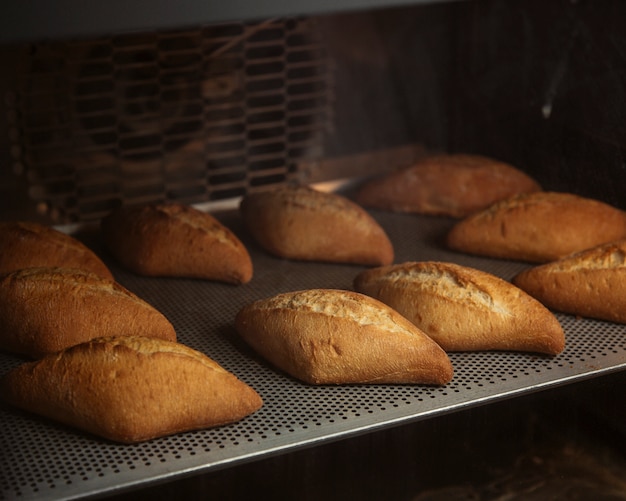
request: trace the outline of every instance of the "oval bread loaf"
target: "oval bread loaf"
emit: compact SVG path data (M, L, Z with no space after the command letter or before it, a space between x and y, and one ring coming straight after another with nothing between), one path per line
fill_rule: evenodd
M4 401L17 407L116 442L133 443L186 431L213 427L237 421L259 409L263 405L260 396L251 388L203 354L181 344L154 338L130 337L98 338L36 361L22 364L5 375L0 382L0 393Z
M113 279L111 272L101 259L89 248L74 237L50 227L35 222L20 221L16 222L0 222L0 273L5 273L31 267L57 267L81 269L92 272L108 279Z
M541 302L550 309L584 317L599 319L622 323L626 323L626 240L601 245L569 256L562 259L528 269L513 277L513 283Z
M174 203L142 205L144 206L121 207L103 218L101 225L103 238L110 251L124 267L133 272L144 276L197 278L239 284L250 282L253 274L253 266L248 251L239 239L213 216L192 207Z
M355 290L376 298L392 307L411 321L433 339L446 351L474 351L495 350L528 351L555 355L563 350L565 341L563 330L555 316L536 300L512 284L485 272L451 263L435 262L408 262L401 264L367 270L356 276L354 283Z
M0 349L36 358L97 337L114 335L140 335L157 337L173 341L177 339L174 328L167 318L153 307L117 283L82 270L55 268L28 268L0 276Z
M498 202L487 209L472 215L459 222L452 228L447 237L447 245L454 250L491 257L541 263L551 261L582 250L615 240L626 238L626 212L599 201L570 194L554 192L539 192L514 197Z
M510 165L484 156L467 154L440 154L426 157L409 167L395 171L381 178L376 178L364 184L359 190L355 199L360 205L389 211L458 217L464 217L472 213L486 208L497 201L507 198L516 194L540 191L541 187L534 179Z
M257 301L242 308L236 316L235 326L242 338L263 357L276 367L309 384L388 383L415 383L441 385L448 383L453 375L452 365L447 355L435 342L395 311L375 299L349 291L326 289L313 289L280 294L274 297Z
M305 186L299 187L285 187L263 192L249 194L243 198L240 206L241 214L248 229L257 242L269 253L285 259L371 265L390 264L393 260L393 247L387 235L380 225L362 208L344 197L336 194L318 191Z

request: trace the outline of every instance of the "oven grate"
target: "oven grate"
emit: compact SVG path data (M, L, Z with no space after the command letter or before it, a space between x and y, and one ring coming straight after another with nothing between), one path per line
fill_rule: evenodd
M128 204L173 199L192 204L240 196L256 187L283 183L296 176L300 159L318 156L323 132L329 123L330 69L315 20L299 18L208 26L184 31L129 34L91 40L43 42L21 47L13 79L13 88L4 93L13 171L26 174L31 198L57 223L96 220L121 202Z
M265 401L262 410L238 423L214 429L192 432L129 446L109 443L39 418L0 405L0 499L24 499L63 498L110 494L217 469L267 456L383 428L408 423L624 369L626 365L626 325L557 315L566 332L567 348L555 358L525 353L459 353L450 355L456 372L452 381L444 387L413 385L390 385L308 386L272 369L247 348L234 331L233 322L237 310L251 301L286 291L318 287L350 289L354 277L363 268L356 266L284 261L263 253L249 239L235 210L229 210L216 215L237 234L251 251L256 272L250 283L240 286L185 279L153 279L134 276L110 263L117 280L162 311L176 327L180 341L208 355L258 391ZM507 279L528 266L520 263L493 260L449 252L440 243L453 221L446 219L372 212L390 236L396 250L396 262L412 260L444 260L479 268ZM16 358L0 354L0 374L21 362ZM97 236L87 235L83 238L97 251L101 250Z

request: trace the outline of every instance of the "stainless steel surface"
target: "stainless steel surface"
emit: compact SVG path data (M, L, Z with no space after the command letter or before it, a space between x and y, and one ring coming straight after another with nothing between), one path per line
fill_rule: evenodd
M248 0L232 0L228 2L188 0L180 0L174 4L166 0L136 0L131 4L123 0L110 0L104 4L71 0L58 0L51 2L44 0L32 0L28 2L5 0L2 4L2 14L0 18L0 43L30 40L87 36L155 29L167 29L191 26L201 23L261 19L270 17L328 13L363 9L447 2L451 0L327 0L288 2L277 0L254 1Z
M606 374L626 368L626 326L557 314L566 332L567 348L556 358L526 353L460 353L450 355L456 372L452 382L442 388L417 385L393 385L309 386L276 371L248 349L233 330L233 319L239 308L251 301L285 291L318 287L350 289L355 275L363 268L356 266L285 261L269 256L250 241L235 210L226 210L216 215L240 236L251 252L256 273L249 285L231 286L205 281L181 279L151 279L134 276L109 261L117 280L161 310L175 325L180 341L208 355L256 389L264 399L263 409L238 423L214 429L187 433L130 446L111 443L4 406L0 407L0 499L67 498L107 494L221 468L351 436L437 416ZM474 257L447 251L441 241L453 221L446 219L372 212L391 237L396 250L396 262L412 260L445 260L476 267L508 280L526 264ZM19 363L20 359L2 354L0 368L2 374ZM97 234L86 234L83 239L97 251L102 253Z

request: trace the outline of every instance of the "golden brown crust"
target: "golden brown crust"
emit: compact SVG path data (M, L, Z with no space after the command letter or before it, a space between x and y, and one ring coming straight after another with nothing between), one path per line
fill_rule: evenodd
M263 403L260 396L251 388L204 355L183 345L163 340L137 337L101 338L73 347L35 362L23 364L7 374L0 383L0 392L4 400L12 405L86 431L116 442L133 443L186 431L218 426L239 420L259 409Z
M242 338L262 356L276 367L301 380L311 384L390 383L446 384L451 380L453 373L452 365L444 351L426 335L392 309L372 298L349 291L322 289L313 289L282 294L247 305L236 315L235 326Z
M0 349L36 358L102 336L123 336L136 335L161 338L172 341L177 340L173 325L159 311L117 283L81 270L57 268L29 268L0 276Z
M15 222L0 222L0 273L5 273L29 267L60 267L81 269L92 272L105 278L112 279L113 277L109 269L95 253L81 242L69 235L50 227L35 222L17 221Z
M563 259L525 270L513 278L513 283L551 309L584 317L594 318L622 323L626 323L626 246L626 239L598 246L569 256Z
M550 192L540 192L517 196L497 203L485 210L472 215L456 224L447 236L447 243L450 248L458 251L498 258L517 260L531 262L548 262L591 247L626 237L626 212L599 201L566 193Z
M253 272L253 265L247 249L235 235L210 214L182 204L170 203L128 207L123 207L114 211L102 220L101 224L103 237L109 249L124 267L138 274L146 276L199 278L237 284L250 282Z
M461 154L441 154L426 157L410 167L393 172L381 178L374 179L364 184L357 193L356 200L361 205L390 211L459 217L464 217L472 213L486 208L497 201L507 198L516 194L540 191L541 187L534 179L509 164L479 155Z
M287 187L250 194L243 198L240 208L243 219L251 234L264 249L276 256L286 259L372 265L390 264L393 260L393 247L386 233L374 219L362 208L340 195L318 191L308 187Z
M401 264L367 270L356 276L354 284L356 290L376 298L394 308L426 333L447 351L467 351L500 350L540 352L553 355L563 351L565 340L562 328L555 316L537 301L512 284L485 272L451 263L437 262L409 262Z

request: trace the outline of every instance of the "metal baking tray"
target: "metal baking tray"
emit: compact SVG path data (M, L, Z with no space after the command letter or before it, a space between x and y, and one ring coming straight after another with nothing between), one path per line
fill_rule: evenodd
M138 277L119 268L102 248L97 232L76 234L106 259L118 281L162 311L175 326L180 341L208 355L257 390L265 402L261 410L235 424L162 438L135 445L118 445L1 404L0 409L0 499L27 499L74 498L110 495L199 474L311 446L437 416L621 370L626 366L626 325L556 314L566 333L567 348L556 357L514 352L451 353L456 375L444 388L419 385L385 385L308 386L274 369L256 355L239 339L232 323L238 310L249 302L285 291L315 288L351 289L353 279L363 268L359 266L288 261L267 255L247 236L236 208L230 207L213 213L240 237L251 253L255 270L252 282L239 286L189 279L162 279ZM454 221L447 218L371 212L388 233L396 249L396 262L415 260L449 261L481 269L508 280L528 264L475 257L446 250L442 240ZM22 359L2 354L0 358L0 374L19 364Z

